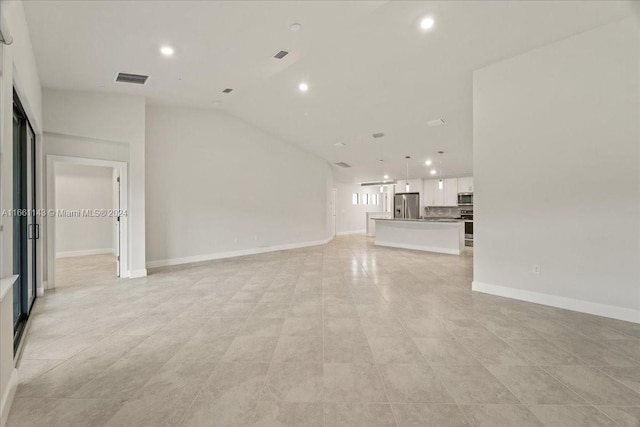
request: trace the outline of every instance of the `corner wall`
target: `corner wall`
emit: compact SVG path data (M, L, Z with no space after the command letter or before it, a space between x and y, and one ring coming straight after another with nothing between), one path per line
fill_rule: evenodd
M281 140L223 112L212 110L147 106L146 145L147 261L148 268L325 243L329 240L328 202L331 182L331 169L326 161L293 145Z
M474 177L475 183L474 290L640 323L640 113L639 32L637 20L629 19L580 34L474 72ZM533 273L533 265L540 265L540 274Z

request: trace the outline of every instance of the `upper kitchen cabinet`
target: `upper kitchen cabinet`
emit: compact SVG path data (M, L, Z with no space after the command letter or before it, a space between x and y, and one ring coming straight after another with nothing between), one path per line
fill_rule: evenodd
M457 206L458 180L457 178L448 178L443 180L443 188L439 189L439 180L437 179L424 181L424 206Z
M448 178L444 180L444 206L458 206L458 201L457 197L458 193L459 179L457 178Z
M471 176L467 177L459 177L458 180L458 192L460 193L464 193L473 192L473 178L474 177Z
M438 184L438 180L424 180L424 206L444 206L444 190L439 189Z

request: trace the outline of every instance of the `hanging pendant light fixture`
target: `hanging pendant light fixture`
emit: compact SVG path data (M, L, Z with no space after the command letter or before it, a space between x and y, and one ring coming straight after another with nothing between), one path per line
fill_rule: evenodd
M409 163L410 156L405 156L406 162L406 179L405 192L409 192L410 191L409 176L409 167L408 163Z
M443 151L439 151L438 150L440 167L439 166L440 178L438 183L438 187L441 191L442 190L444 186L443 183L443 179L442 177L443 173L442 160L442 156L444 153Z

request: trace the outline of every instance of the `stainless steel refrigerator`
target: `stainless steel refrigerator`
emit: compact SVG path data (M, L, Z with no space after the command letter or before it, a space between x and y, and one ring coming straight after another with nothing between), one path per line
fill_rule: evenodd
M420 211L419 207L420 207L419 193L415 192L416 193L396 193L394 197L394 218L407 219L419 219Z

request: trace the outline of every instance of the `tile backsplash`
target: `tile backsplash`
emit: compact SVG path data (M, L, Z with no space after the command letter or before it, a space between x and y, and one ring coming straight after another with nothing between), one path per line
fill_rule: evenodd
M468 210L468 207L424 207L424 217L460 217L460 210Z

